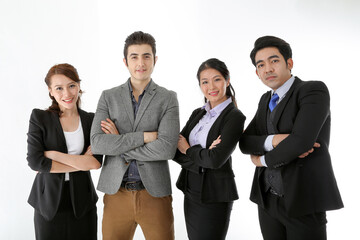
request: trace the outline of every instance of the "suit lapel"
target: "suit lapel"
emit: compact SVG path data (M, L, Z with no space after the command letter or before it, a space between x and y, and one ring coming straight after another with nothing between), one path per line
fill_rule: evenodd
M267 134L267 114L269 110L268 111L268 106L271 96L271 91L267 91L269 92L265 93L260 101L259 106L258 113L258 121L256 125L259 129L257 130L262 134Z
M62 149L63 153L68 153L68 149L67 148L65 136L62 128L58 114L54 113L51 114L52 119L55 124L55 126L57 133L58 140L60 141L59 144L60 147L61 145L61 151Z
M185 136L184 137L188 139L189 135L192 130L200 120L206 113L206 110L205 109L201 109L193 118L190 123Z
M135 120L133 127L133 131L135 131L143 115L151 101L156 94L156 90L157 86L152 80L147 90L145 92L140 104ZM132 104L131 102L131 106L132 108Z
M82 126L83 130L84 142L84 148L82 153L85 153L87 149L87 146L91 145L89 143L90 135L89 137L90 131L89 127L90 127L87 123L89 122L87 118L88 118L87 114L83 111L80 109L79 108L79 113Z
M212 125L209 131L206 142L206 147L207 147L211 146L212 142L219 136L218 133L218 128L220 124L220 123L226 114L232 110L235 106L233 102L231 102L220 114L218 117Z
M294 82L286 94L286 96L280 102L277 106L277 109L274 117L273 124L274 127L277 132L277 125L284 110L296 87L301 81L300 79L296 78Z
M131 93L129 88L128 86L130 79L125 83L126 84L121 85L120 92L120 96L122 100L123 106L124 104L125 111L128 116L132 126L134 126L134 114L131 97Z

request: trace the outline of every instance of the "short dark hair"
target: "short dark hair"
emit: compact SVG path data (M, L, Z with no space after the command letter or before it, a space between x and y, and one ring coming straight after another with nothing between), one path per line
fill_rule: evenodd
M153 36L147 33L145 33L141 31L137 31L133 33L126 38L123 53L124 53L124 57L127 63L127 58L128 50L129 46L134 45L136 45L147 44L151 46L154 57L154 61L155 61L156 51L156 42Z
M264 48L270 47L274 47L277 48L286 61L290 58L292 58L292 51L290 45L285 41L284 40L274 36L264 36L259 38L255 41L253 50L251 51L250 56L252 62L254 66L256 66L255 57L256 53L260 50Z
M227 82L230 78L230 74L228 69L225 63L218 59L214 58L210 58L202 63L199 68L197 72L197 77L199 85L200 85L200 76L201 72L207 69L214 69L218 71L225 79ZM228 87L226 89L226 96L231 97L234 104L237 106L235 96L235 91L230 83ZM205 97L205 101L206 103L206 99Z
M80 84L81 81L78 74L77 69L73 66L67 63L63 63L61 64L57 64L50 68L45 78L45 82L50 89L51 83L51 78L55 75L63 75L69 78L75 82ZM53 96L49 93L49 97L50 97L52 101L52 105L48 107L47 111L54 112L58 114L59 116L63 113L61 111L58 103ZM77 102L76 101L77 108L81 108L80 107L81 100L79 95ZM81 89L80 90L80 95L83 93Z

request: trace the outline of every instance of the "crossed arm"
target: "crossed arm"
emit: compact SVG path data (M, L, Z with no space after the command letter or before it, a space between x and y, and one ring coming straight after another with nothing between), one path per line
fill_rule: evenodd
M112 156L121 155L127 160L135 159L141 161L155 161L171 159L174 155L176 148L176 143L179 130L179 112L177 99L175 93L170 94L165 111L160 121L156 132L148 132L144 131L121 133L118 130L117 124L123 124L121 123L110 120L109 109L106 99L105 93L104 92L99 101L98 108L94 120L91 139L94 152Z
M28 143L28 149L27 156L28 164L33 171L42 172L59 173L80 171L84 171L92 169L96 169L101 166L100 162L93 156L90 147L87 150L84 155L73 155L67 154L57 151L47 151L45 146L44 133L45 129L44 126L40 120L41 118L40 114L36 111L33 111L30 119L27 143Z
M93 169L98 169L101 165L98 160L94 157L91 151L91 146L89 146L84 154L85 155L73 155L64 153L57 151L45 151L43 155L47 158L52 159L52 166L50 172L53 173L74 172L75 171L85 171Z
M268 152L265 152L264 147L264 143L267 136L257 136L256 115L244 133L244 138L241 139L240 147L243 153L248 154L252 154L251 158L256 166L263 166L260 162L260 156L264 154L267 166L274 168L285 165L298 158L304 158L313 152L315 148L320 147L317 137L330 113L329 107L330 99L328 91L325 85L321 82L312 82L303 85L298 91L297 96L297 103L299 107L291 131L292 133L275 135L272 144L274 149Z
M240 115L232 115L227 118L225 122L222 123L223 127L221 130L220 135L212 143L208 148L204 148L199 145L197 145L190 147L186 139L181 135L179 136L178 145L178 150L176 155L174 161L178 162L182 167L195 173L199 173L200 168L218 169L224 165L231 155L236 146L241 134L242 134L245 117L239 114ZM185 129L189 126L185 126L184 129Z

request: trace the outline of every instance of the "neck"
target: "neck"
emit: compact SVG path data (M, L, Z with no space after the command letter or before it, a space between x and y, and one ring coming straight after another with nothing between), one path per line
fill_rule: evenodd
M131 84L133 91L133 92L141 94L144 90L150 81L151 79L146 80L142 80L142 81L131 78L130 84Z
M76 107L72 109L61 109L62 112L61 117L74 117L79 115L77 107Z

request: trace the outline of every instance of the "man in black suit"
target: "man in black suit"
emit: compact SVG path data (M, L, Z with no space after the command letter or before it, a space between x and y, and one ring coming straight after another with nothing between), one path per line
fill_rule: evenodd
M330 156L328 149L330 136L330 99L328 90L325 84L319 81L303 81L296 77L292 76L291 71L293 66L292 51L289 44L280 38L269 36L265 36L256 40L254 47L250 55L252 62L256 68L256 73L263 83L272 89L261 97L256 114L246 129L240 141L240 148L243 153L251 155L251 159L256 167L250 199L258 205L259 221L263 237L267 240L300 239L309 240L313 239L319 240L326 239L326 210L342 209L343 205L332 168Z

